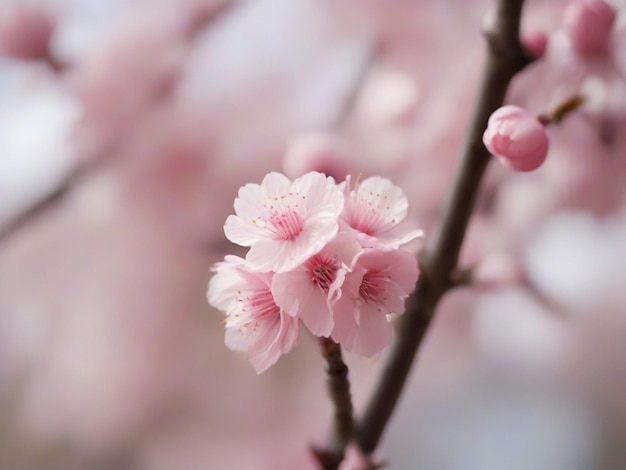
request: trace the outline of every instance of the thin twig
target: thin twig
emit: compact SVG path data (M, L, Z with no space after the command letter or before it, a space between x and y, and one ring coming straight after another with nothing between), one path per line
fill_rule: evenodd
M326 449L312 449L323 470L336 470L344 457L345 449L352 438L354 428L353 411L347 365L343 362L341 346L328 338L319 338L322 352L327 364L327 380L328 390L334 409L333 430Z
M585 97L581 95L574 95L556 106L556 107L549 112L538 117L539 121L544 125L555 124L559 124L569 115L585 103Z
M449 193L443 207L441 222L421 260L422 272L414 293L407 302L407 310L381 377L356 430L356 441L364 453L370 453L375 450L401 393L415 356L429 325L438 302L445 292L453 286L451 275L456 267L461 246L482 178L490 157L481 140L490 114L502 105L509 84L514 75L530 63L531 58L523 49L519 40L519 26L523 0L498 0L494 25L485 33L489 47L489 52L478 99L461 151L460 163L453 178Z

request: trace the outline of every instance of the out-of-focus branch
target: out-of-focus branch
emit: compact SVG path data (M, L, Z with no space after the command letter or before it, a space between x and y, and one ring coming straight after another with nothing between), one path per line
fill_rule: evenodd
M187 36L189 40L194 40L196 36L209 27L215 24L221 17L242 5L247 1L245 0L223 0L215 4L209 4L208 8L204 7L198 10L196 14L191 17L187 30Z
M378 36L373 35L363 41L365 41L363 56L347 93L339 103L337 107L336 115L331 120L328 126L328 130L336 130L342 126L347 121L354 111L360 95L373 67L381 57L384 51L383 44Z
M453 285L451 276L456 268L459 254L483 175L491 157L482 142L482 136L491 113L501 106L511 79L532 60L523 49L519 39L519 28L523 0L498 0L493 22L485 33L488 43L489 51L476 106L462 146L460 160L441 213L440 223L420 260L422 272L415 291L407 302L407 310L383 372L356 431L356 440L363 453L370 453L375 450L402 391L415 356L429 325L439 300Z
M352 438L354 429L353 412L348 374L348 368L342 359L341 346L328 338L320 338L319 340L323 355L327 364L326 370L328 390L334 409L333 430L326 449L312 449L323 470L336 470L344 457L345 449Z
M57 204L69 192L78 185L87 177L100 170L105 163L97 158L85 163L77 163L74 169L67 174L50 193L35 203L5 225L0 227L0 242L7 239L35 218ZM190 18L186 34L187 41L190 45L197 36L207 29L216 25L219 21L242 5L247 0L224 0L210 7L199 11L197 15ZM156 101L166 100L173 90L176 82L180 77L180 70L164 85L163 89L159 89L155 97ZM66 72L66 66L50 55L45 57L57 74ZM112 149L106 149L106 154L115 154L121 144Z

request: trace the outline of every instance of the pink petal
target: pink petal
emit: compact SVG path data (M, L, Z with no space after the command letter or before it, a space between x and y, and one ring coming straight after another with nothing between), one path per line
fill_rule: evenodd
M229 215L225 223L224 228L225 234L228 240L241 246L250 246L266 238L267 236L265 231L251 223L246 221L242 218L235 215Z
M392 337L392 328L383 312L374 306L366 305L362 305L360 315L360 322L354 338L354 344L353 348L354 352L370 357L377 353L390 344Z

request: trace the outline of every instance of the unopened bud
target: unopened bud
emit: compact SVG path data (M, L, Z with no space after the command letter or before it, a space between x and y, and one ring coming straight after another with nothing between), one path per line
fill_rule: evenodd
M317 171L333 177L338 181L344 180L351 170L353 163L345 142L338 137L328 133L318 132L311 132L296 135L290 140L283 163L286 174L292 177L300 176L311 171Z
M46 57L48 53L49 42L54 29L54 20L44 11L29 6L17 6L3 12L0 22L0 50L4 55L19 59L37 59Z
M526 172L534 170L542 164L547 156L548 146L548 137L544 125L530 112L517 106L507 105L495 111L490 117L487 128L483 136L483 141L488 150L506 166L518 171Z
M542 32L535 32L531 33L522 35L521 40L522 44L528 53L534 58L539 58L543 56L545 52L547 45L548 38L546 34Z
M603 0L578 0L571 3L566 10L564 18L564 28L571 44L572 49L579 55L586 56L602 55L609 51L613 24L616 18L616 13L614 9Z

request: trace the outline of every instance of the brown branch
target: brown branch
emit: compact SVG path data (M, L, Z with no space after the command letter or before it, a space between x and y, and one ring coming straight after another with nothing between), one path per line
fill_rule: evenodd
M478 99L461 151L461 157L442 211L441 223L431 239L422 259L422 272L415 291L408 301L406 313L380 379L356 431L356 441L365 454L375 450L401 393L415 356L429 325L438 302L445 292L453 286L451 275L456 267L461 246L482 178L490 157L481 140L490 114L502 105L509 84L514 75L523 69L532 59L523 49L519 40L519 26L523 0L498 0L495 22L485 34L490 48Z
M353 417L353 412L347 366L343 361L342 357L341 346L328 338L319 338L323 356L327 363L327 382L329 394L334 407L333 430L326 449L312 449L323 470L336 470L343 460L346 447L353 437L354 424Z

